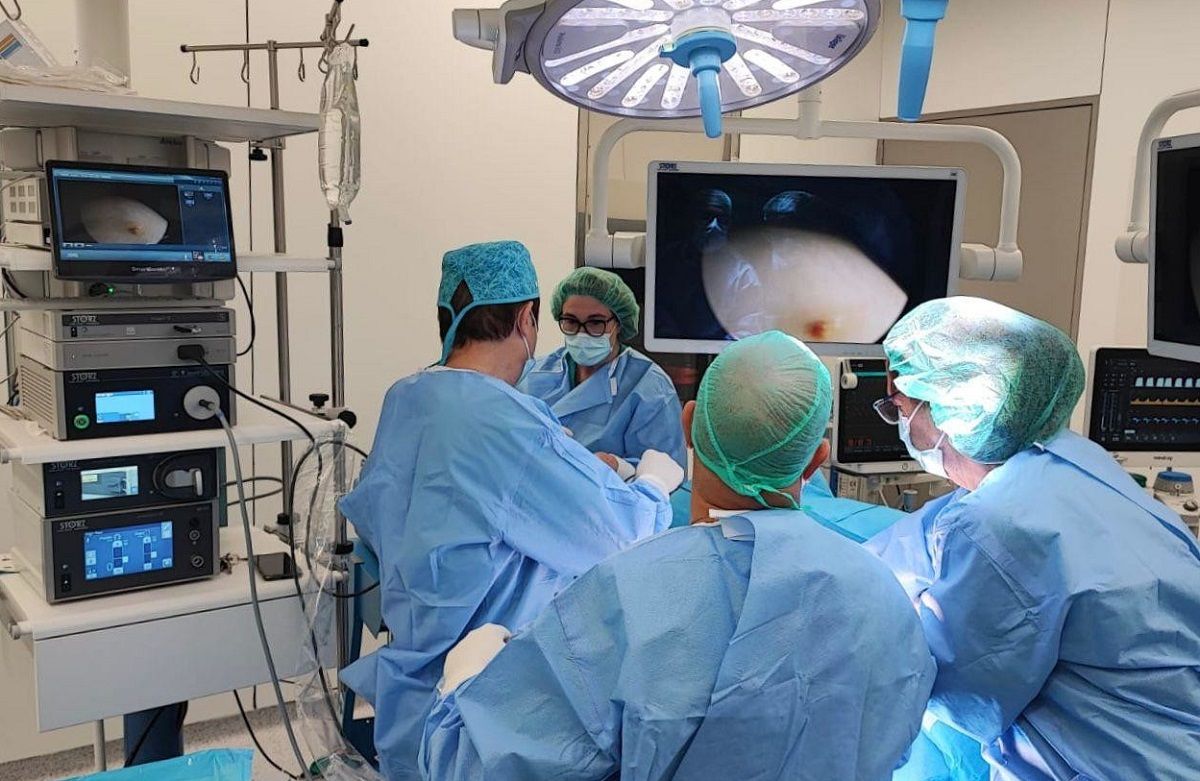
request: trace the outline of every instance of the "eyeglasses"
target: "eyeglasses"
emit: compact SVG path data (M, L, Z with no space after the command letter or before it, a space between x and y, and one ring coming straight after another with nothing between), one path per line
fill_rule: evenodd
M607 318L592 318L582 322L573 317L565 316L559 319L558 323L562 334L570 336L577 335L581 329L593 337L599 337L606 334L609 324L617 320L614 315Z
M873 407L882 420L891 425L898 425L903 413L899 406L895 403L895 398L898 394L898 392L874 402Z

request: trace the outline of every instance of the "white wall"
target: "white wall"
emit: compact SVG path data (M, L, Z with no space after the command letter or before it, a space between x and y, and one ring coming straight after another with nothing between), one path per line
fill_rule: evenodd
M1195 44L1195 33L1200 27L1200 4L1187 0L1112 0L1109 40L1101 98L1079 339L1083 352L1102 345L1145 345L1146 336L1147 267L1122 264L1113 252L1113 242L1128 224L1137 141L1145 120L1155 104L1167 95L1200 87L1200 53ZM1181 114L1167 126L1166 134L1200 132L1200 112L1190 111Z
M925 109L928 114L1097 94L1100 88L1108 0L952 0L945 19L938 25L934 64ZM882 34L885 44L880 116L896 117L899 58L904 29L899 0L884 0L885 22ZM1158 7L1158 0L1140 3L1143 8Z

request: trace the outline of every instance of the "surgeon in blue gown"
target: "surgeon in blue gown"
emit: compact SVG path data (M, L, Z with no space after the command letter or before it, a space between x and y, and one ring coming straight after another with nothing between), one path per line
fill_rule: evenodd
M509 638L505 628L492 625L473 632L447 658L437 704L427 723L421 762L425 779L441 781L480 779L669 781L740 779L803 781L879 781L888 777L917 734L935 671L916 616L890 571L859 545L805 515L801 492L829 451L822 437L830 414L831 390L827 369L802 343L777 331L732 344L714 363L683 415L696 455L692 513L700 522L659 535L599 564L564 591L530 627Z
M564 335L565 346L530 364L518 384L519 389L545 401L578 441L593 452L602 453L607 462L629 475L645 450L665 452L684 468L687 464L681 420L681 407L674 385L665 372L647 356L621 344L637 336L640 310L632 291L615 273L587 267L576 269L558 285L552 298L552 313Z
M375 740L383 773L392 781L418 778L417 760L422 730L445 654L470 630L493 621L517 628L531 621L560 589L602 559L670 525L668 494L682 478L682 470L665 454L648 453L640 460L638 477L629 485L567 434L543 402L516 391L513 385L537 345L538 286L528 251L516 242L473 245L445 255L437 313L445 347L440 364L397 382L386 395L374 446L358 485L340 503L341 510L380 561L382 613L391 637L387 646L343 670L342 679L376 707Z
M1200 547L1175 514L1148 496L1102 448L1065 429L1084 386L1084 371L1072 341L1053 326L998 304L969 297L925 303L897 323L885 341L894 393L876 405L883 417L900 426L901 437L926 471L948 476L960 489L933 502L867 543L895 571L917 608L938 668L929 715L980 742L994 779L1029 781L1182 781L1200 778Z

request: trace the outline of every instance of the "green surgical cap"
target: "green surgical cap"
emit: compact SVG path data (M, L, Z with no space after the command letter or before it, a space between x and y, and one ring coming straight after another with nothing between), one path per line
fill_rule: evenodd
M927 402L934 422L959 452L980 463L1002 463L1015 454L1064 430L1084 388L1084 370L1076 348L1068 336L1044 321L991 301L966 296L930 301L914 309L894 326L883 342L896 388L911 398Z
M736 342L725 349L706 372L699 388L692 433L696 457L728 487L741 495L759 499L764 492L779 493L799 480L811 461L825 433L831 415L832 391L830 374L817 356L803 343L779 331L772 331Z
M575 270L558 285L553 296L551 306L555 320L561 319L564 302L573 295L591 297L607 307L618 320L621 329L620 338L626 341L635 337L638 332L640 309L633 292L619 276L611 272L595 268L583 267Z
M518 303L539 298L537 275L528 249L517 241L500 241L471 245L448 252L443 256L441 280L438 295L438 306L451 312L453 320L444 340L441 363L445 362L453 346L458 326L467 312L479 306ZM451 303L456 290L465 282L472 296L472 303L461 311L455 311Z

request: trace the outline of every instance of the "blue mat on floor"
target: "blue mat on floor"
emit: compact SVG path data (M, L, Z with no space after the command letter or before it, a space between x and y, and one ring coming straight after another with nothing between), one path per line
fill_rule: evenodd
M245 749L215 749L199 752L169 760L101 773L78 777L70 781L251 781L253 758L253 751Z

